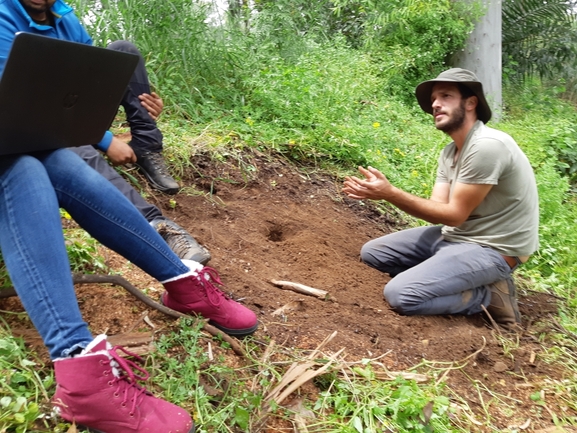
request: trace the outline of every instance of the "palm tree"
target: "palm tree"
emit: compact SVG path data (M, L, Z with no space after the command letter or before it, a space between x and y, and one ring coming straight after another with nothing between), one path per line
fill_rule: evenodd
M528 76L537 75L542 78L551 77L562 72L573 65L577 58L577 34L575 26L577 0L504 0L502 4L502 43L504 66L510 71L510 75L521 79Z

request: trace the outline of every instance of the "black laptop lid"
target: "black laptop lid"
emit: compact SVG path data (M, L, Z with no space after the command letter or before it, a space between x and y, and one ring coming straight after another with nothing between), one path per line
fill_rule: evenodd
M18 33L15 38L0 82L0 155L30 152L98 143L110 126L138 61L137 55L26 33Z

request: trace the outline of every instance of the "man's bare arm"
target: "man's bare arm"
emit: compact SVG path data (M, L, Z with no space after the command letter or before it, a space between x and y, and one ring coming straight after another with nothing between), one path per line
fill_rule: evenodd
M346 178L343 189L344 193L351 198L360 199L385 200L402 210L416 217L434 224L443 224L451 226L457 226L463 223L471 213L483 200L493 185L475 185L459 183L456 184L451 195L449 197L449 184L435 184L431 199L421 198L394 187L382 173L370 166L367 170L359 166L359 170L366 178L360 179L353 176Z

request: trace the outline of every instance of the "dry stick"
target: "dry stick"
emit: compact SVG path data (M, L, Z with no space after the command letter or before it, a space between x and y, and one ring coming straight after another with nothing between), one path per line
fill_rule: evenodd
M272 409L271 404L273 400L278 406L293 392L309 380L321 374L325 371L335 362L337 358L344 350L344 348L329 357L328 362L323 366L316 370L309 370L319 363L314 360L321 349L337 335L337 331L334 332L323 340L317 347L306 359L304 363L294 362L285 373L276 387L266 395L260 409L265 412L256 423L251 431L254 433L260 432L264 427Z
M288 289L299 293L317 297L318 298L323 299L327 298L328 292L326 291L314 288L298 283L286 281L270 280L273 285L278 286L283 289Z
M499 327L488 311L485 306L481 304L481 307L485 313L488 317L494 328L501 337L502 335Z
M85 274L75 273L72 275L74 284L101 283L109 283L121 286L143 303L150 307L155 309L173 318L190 318L192 316L171 309L154 301L122 277L117 275ZM202 329L213 336L217 337L228 343L236 354L244 357L245 353L239 343L235 339L224 333L217 328L203 321ZM0 289L0 298L5 298L18 295L13 287L4 289Z
M532 289L525 288L524 291L539 294L543 294L558 300L567 301L567 298L565 297L559 296L555 294L548 292L550 291L545 291L545 292Z
M575 341L577 341L577 335L568 330L562 325L551 315L549 315L549 319L553 322L554 327L559 331L563 333L568 337L574 340Z
M171 309L154 301L122 277L117 275L80 274L73 274L73 281L75 284L98 283L109 283L118 285L124 288L131 294L146 305L174 318L190 318L191 316ZM232 350L239 356L245 356L244 352L239 343L234 339L217 328L203 321L202 329L214 336L220 338L231 345Z

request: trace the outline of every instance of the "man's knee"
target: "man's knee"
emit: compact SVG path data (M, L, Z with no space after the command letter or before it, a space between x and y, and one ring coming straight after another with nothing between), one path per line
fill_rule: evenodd
M375 240L371 240L363 245L360 252L360 258L362 262L374 268L378 268L382 265L382 261L381 257L383 252L375 245Z
M360 254L360 260L364 263L370 265L371 265L374 260L373 250L365 244L361 249Z
M423 300L415 296L410 296L414 291L402 284L397 284L393 278L385 286L383 292L384 297L391 307L394 310L398 313L404 315L410 315L419 314L420 305L422 304Z
M400 313L405 314L401 310L403 309L402 294L402 288L394 284L394 280L390 280L385 286L383 290L383 295L385 299L394 310Z
M132 43L128 41L123 40L119 40L111 43L107 46L107 48L115 51L118 51L140 55L140 52L136 46Z
M361 261L371 267L383 272L389 273L391 276L395 276L399 271L397 268L397 257L395 257L395 253L382 241L382 238L378 238L370 241L363 245L360 252L360 257Z

